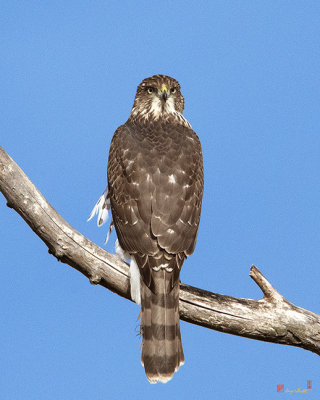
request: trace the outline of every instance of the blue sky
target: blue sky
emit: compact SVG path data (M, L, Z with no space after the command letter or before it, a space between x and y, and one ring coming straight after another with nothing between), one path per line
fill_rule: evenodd
M0 23L1 91L0 144L13 157L43 194L70 224L102 247L107 230L85 221L106 184L107 153L113 131L128 118L137 86L141 80L156 73L168 74L179 80L186 101L185 115L201 139L204 154L205 186L201 224L195 253L185 262L181 277L183 282L218 293L247 298L261 298L261 291L248 276L251 264L257 265L274 286L294 304L319 313L320 204L319 177L319 118L320 6L319 1L135 1L1 1ZM276 385L282 383L290 389L305 388L307 379L313 380L313 390L307 394L308 398L320 398L319 357L302 349L256 341L220 333L181 322L186 362L168 385L148 385L140 362L140 341L138 335L138 307L101 287L91 286L84 276L48 255L47 248L14 211L5 207L5 199L0 195L1 306L0 319L1 354L0 359L0 397L4 399L135 399L188 398L276 399L290 395L276 393ZM107 250L113 252L114 234L107 245Z

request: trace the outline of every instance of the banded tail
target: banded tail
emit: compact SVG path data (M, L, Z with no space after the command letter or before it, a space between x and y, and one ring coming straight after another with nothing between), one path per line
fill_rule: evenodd
M150 383L155 383L160 382L165 383L171 379L180 366L184 364L184 355L181 341L179 311L179 279L175 281L173 289L172 286L172 272L168 272L161 268L159 271L152 271L152 276L154 284L154 288L152 292L141 279L141 329L143 337L141 362L144 366L146 375Z

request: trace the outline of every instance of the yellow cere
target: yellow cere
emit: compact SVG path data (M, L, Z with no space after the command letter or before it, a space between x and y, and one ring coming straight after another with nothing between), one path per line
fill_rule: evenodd
M161 89L162 93L164 91L168 92L168 90L166 86L167 85L162 84Z

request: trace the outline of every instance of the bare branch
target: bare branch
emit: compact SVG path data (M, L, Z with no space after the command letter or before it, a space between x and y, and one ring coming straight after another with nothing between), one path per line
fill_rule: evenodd
M256 266L252 265L249 275L257 284L261 289L265 296L265 298L269 299L270 301L277 302L277 301L281 303L284 299L273 287L267 280L264 276L258 269Z
M251 278L258 284L264 294L263 298L259 300L237 298L213 293L190 286L181 283L180 302L180 318L185 321L219 331L249 338L300 347L320 355L320 316L312 312L296 306L286 300L282 295L278 293L256 267L252 265L250 273ZM128 265L90 241L69 225L46 200L23 172L0 146L0 190L7 200L7 205L17 211L32 229L45 243L49 249L49 253L53 254L58 260L71 266L87 276L92 284L99 284L130 300Z

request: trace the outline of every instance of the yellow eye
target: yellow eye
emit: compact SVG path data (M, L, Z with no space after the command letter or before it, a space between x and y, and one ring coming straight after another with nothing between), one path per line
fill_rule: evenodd
M147 89L147 91L150 95L151 94L154 92L154 88L150 87Z
M176 88L171 88L170 91L173 95L176 91Z

